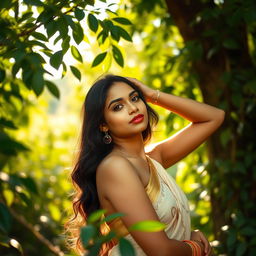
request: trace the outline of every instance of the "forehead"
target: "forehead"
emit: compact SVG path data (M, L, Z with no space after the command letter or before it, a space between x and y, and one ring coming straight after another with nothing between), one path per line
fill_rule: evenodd
M121 98L129 95L130 91L131 92L135 90L129 85L123 82L115 82L110 88L108 91L107 97L106 101L108 102L109 101L117 98Z

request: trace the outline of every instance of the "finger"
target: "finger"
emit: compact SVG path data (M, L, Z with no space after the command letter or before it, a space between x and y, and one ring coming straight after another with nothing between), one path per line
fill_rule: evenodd
M212 254L212 248L210 246L209 249L206 255L207 256L211 256Z
M205 253L207 253L209 251L210 247L209 241L207 240L203 233L199 231L200 233L200 238L204 245L205 249Z
M204 245L204 251L206 254L209 250L209 243L207 239L203 236L201 236L200 239L201 241Z

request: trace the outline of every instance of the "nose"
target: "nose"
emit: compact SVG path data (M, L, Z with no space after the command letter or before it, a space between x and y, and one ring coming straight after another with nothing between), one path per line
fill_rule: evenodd
M136 113L138 110L138 108L136 104L131 102L128 104L128 108L129 114Z

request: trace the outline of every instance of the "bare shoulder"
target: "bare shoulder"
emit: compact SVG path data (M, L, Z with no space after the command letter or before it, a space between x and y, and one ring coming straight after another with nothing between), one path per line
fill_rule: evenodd
M98 183L104 183L103 186L111 185L111 183L119 181L124 179L131 178L139 179L139 178L134 167L129 160L124 157L120 155L114 154L110 154L104 158L99 165L96 171L96 179Z

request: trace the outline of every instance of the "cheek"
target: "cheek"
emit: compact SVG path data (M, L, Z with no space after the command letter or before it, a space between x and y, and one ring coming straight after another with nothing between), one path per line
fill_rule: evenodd
M108 113L105 118L106 118L106 121L109 126L110 130L114 128L114 129L118 129L118 127L125 125L127 122L127 118L126 120L125 115L120 112L116 112L114 113Z

